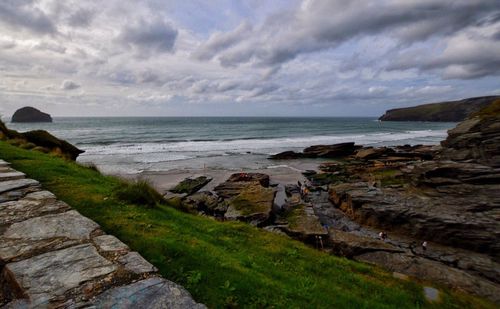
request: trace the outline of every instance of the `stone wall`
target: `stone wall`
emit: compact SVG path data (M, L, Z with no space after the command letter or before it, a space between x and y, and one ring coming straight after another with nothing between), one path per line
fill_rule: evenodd
M4 161L0 160L0 308L74 308L78 307L115 308L204 308L204 305L196 303L184 288L159 276L156 268L114 236L105 234L96 223L78 213L51 193L43 189L37 181L25 178L24 174L14 170Z

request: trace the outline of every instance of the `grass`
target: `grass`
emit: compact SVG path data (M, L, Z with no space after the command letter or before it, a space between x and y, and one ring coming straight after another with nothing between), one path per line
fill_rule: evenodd
M14 168L41 182L43 186L83 214L99 223L106 232L115 235L158 267L163 276L186 287L196 299L212 308L235 307L256 308L411 308L434 307L438 308L493 307L490 303L468 295L444 290L442 303L434 305L424 301L421 286L414 282L397 280L381 269L319 252L287 237L267 232L243 223L233 222L218 222L209 218L186 214L166 205L159 204L151 209L125 201L114 193L123 186L123 181L113 177L100 175L97 171L51 155L22 149L0 141L0 158L10 162Z
M491 104L482 109L478 112L472 115L473 116L477 116L481 118L499 117L500 113L500 99L497 99Z
M156 206L157 204L161 204L165 203L165 201L161 194L158 193L147 181L143 180L139 180L134 182L123 181L121 186L117 187L114 192L115 197L122 202L130 203L131 204L140 205L151 208Z
M374 176L375 180L380 180L382 185L382 186L397 185L403 185L408 182L402 177L402 173L398 170L394 169L386 169L382 170L378 170L373 172L372 175Z

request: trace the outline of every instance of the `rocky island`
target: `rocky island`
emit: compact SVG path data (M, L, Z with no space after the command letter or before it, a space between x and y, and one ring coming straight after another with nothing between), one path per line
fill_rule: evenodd
M389 110L378 119L382 121L423 121L446 122L458 122L463 120L473 113L477 112L499 98L500 96L487 96L483 97L470 98L457 101L453 101L427 104L404 108L393 109Z
M18 109L13 115L11 121L14 123L24 123L45 122L52 122L52 119L50 115L46 113L44 113L37 109L32 107L25 107Z

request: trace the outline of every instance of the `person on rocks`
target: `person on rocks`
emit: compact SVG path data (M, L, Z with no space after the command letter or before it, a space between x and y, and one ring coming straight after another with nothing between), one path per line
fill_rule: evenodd
M380 240L385 241L387 237L387 234L383 231L381 231L378 235Z
M308 200L309 188L308 190L307 186L304 186L302 194L302 197L305 202L309 201Z
M424 252L426 252L427 248L427 241L424 241L421 246L422 246L423 253Z

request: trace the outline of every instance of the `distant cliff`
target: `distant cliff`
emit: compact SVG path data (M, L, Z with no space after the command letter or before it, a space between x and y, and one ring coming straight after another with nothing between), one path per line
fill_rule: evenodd
M500 97L500 96L486 96L484 97L469 98L457 101L453 101L420 105L413 107L393 109L388 111L378 119L384 121L424 121L447 122L457 122L462 121L473 113L477 112Z
M52 117L48 114L44 113L37 109L32 107L23 107L15 112L12 117L12 122L52 122Z

